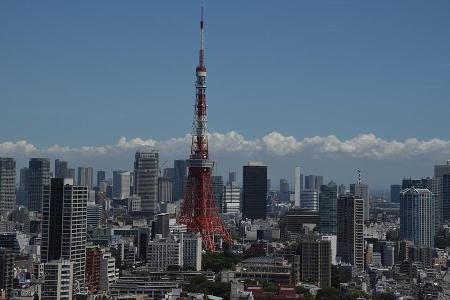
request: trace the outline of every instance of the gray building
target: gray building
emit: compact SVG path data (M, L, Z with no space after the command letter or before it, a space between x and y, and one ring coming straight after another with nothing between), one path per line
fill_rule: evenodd
M350 184L350 194L355 196L361 199L363 199L364 203L364 221L369 220L370 218L369 210L370 208L369 192L368 185L366 184L360 183L356 183L354 184Z
M130 197L131 193L130 189L131 187L131 172L129 171L123 171L119 170L113 172L113 198L116 199L125 199L129 197Z
M159 155L158 151L144 152L137 151L135 155L134 168L135 180L134 184L135 194L141 198L141 210L153 216L159 212L158 197L159 160Z
M89 190L92 190L93 188L93 168L91 167L78 167L78 179L77 184L81 186L87 186Z
M314 211L318 211L319 209L319 191L314 189L303 189L300 194L301 201L300 204L300 208Z
M68 178L68 162L66 161L62 161L58 159L56 159L54 169L55 167L54 177L57 178Z
M74 264L69 260L54 260L43 264L43 271L44 274L42 282L41 300L70 300L74 298L72 296L74 287L73 284L73 272Z
M364 227L364 200L356 197L353 195L339 197L337 203L337 256L340 257L342 262L348 263L355 267L361 271L364 269L364 235L363 231Z
M224 184L222 176L211 176L211 183L212 191L214 199L215 206L218 211L221 212L223 211L223 196Z
M396 203L400 203L400 199L401 185L395 184L396 185L391 185L390 191L391 197L391 202Z
M304 177L304 189L317 190L319 190L321 185L323 184L323 176L311 175L309 175Z
M16 188L15 184L16 176L16 161L12 158L4 158L0 157L0 213L6 215L15 209L16 205Z
M173 195L172 196L173 186L172 179L171 179L167 177L159 177L158 184L158 193L159 203L172 203Z
M99 187L101 182L106 180L106 172L103 170L98 170L97 173L97 187Z
M11 293L13 288L14 272L14 257L13 252L9 249L0 247L0 291L4 290L6 294L6 299L10 299L8 298L11 297Z
M326 185L322 185L320 189L319 200L319 229L322 234L329 234L336 235L336 229L337 207L337 185L332 181Z
M86 248L87 222L87 212L88 190L87 186L74 186L72 179L55 178L51 180L51 184L45 186L43 194L43 211L42 229L41 252L41 261L44 263L62 259L69 260L73 263L74 287L84 287L85 279Z
M416 246L421 247L429 247L434 248L435 224L435 205L436 197L430 190L419 188L411 187L402 191L400 195L400 239L409 240L413 241Z
M241 187L234 181L230 181L224 186L223 195L223 208L222 212L227 213L240 213L241 211Z
M46 158L31 158L29 162L28 181L28 185L27 189L28 193L28 210L33 211L42 211L43 194L44 186L50 184L50 160Z
M285 203L290 201L290 188L288 180L284 179L280 179L279 188L279 196L281 201Z
M444 165L434 165L434 177L437 182L437 187L436 191L430 190L437 194L437 198L438 206L440 209L440 215L435 217L439 217L441 221L450 221L450 161L446 161L448 162Z
M186 160L175 160L174 163L174 173L173 190L173 194L172 192L174 202L178 201L184 197L184 188L187 175L187 164Z

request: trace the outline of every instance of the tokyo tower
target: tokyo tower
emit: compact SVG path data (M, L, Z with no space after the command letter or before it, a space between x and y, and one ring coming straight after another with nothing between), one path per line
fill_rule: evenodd
M192 138L191 151L190 157L187 161L188 171L188 177L180 214L177 221L187 225L188 230L201 233L204 249L211 251L216 251L216 241L221 238L226 243L230 245L232 244L231 236L225 228L215 205L214 197L212 192L211 177L214 162L209 160L208 143L206 91L206 78L207 72L204 63L204 30L203 9L202 9L200 25L200 40L199 63L196 69L196 99L194 107L194 117Z

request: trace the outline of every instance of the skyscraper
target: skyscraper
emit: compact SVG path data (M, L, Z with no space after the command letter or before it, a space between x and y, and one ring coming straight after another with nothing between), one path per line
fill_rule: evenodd
M20 179L16 197L16 205L27 206L28 204L28 196L29 176L29 170L28 166L20 169Z
M77 184L81 186L88 186L88 191L92 190L93 186L93 168L91 167L78 167L78 179Z
M427 189L411 187L402 191L400 195L400 238L406 240L412 240L417 247L434 247L435 225L435 209L436 195Z
M211 176L212 193L213 193L215 203L215 207L217 208L219 212L222 212L223 208L223 195L224 185L222 176Z
M159 212L158 197L159 160L159 155L158 151L144 152L137 151L135 155L134 169L135 177L135 194L141 198L141 210L153 216Z
M354 195L364 201L364 221L369 220L370 218L369 210L370 206L369 201L369 196L368 185L360 182L354 184L350 184L350 194Z
M440 209L440 215L435 217L439 217L441 221L446 221L450 220L450 161L446 161L448 162L444 165L434 165L434 177L437 181L437 191L435 191L437 194L437 198L438 206Z
M130 197L131 191L130 193L131 181L131 172L129 171L123 171L119 170L117 171L113 171L113 198L116 199L125 199L129 197Z
M298 165L296 168L295 166L294 179L294 206L296 207L300 207L301 200L300 194L303 186L303 182L301 182L303 178L301 173L301 169Z
M68 162L66 161L62 161L58 159L56 159L55 162L55 168L54 177L57 178L68 178Z
M88 190L86 186L74 186L72 179L55 178L51 180L51 184L44 187L43 195L43 210L41 253L41 259L43 263L46 263L61 259L70 260L73 264L74 289L77 287L84 287L85 279L85 258L87 226L87 212Z
M391 185L391 191L390 189L391 198L391 202L396 203L400 203L400 199L401 185L395 184L396 185Z
M321 185L319 197L319 214L320 224L319 222L320 233L325 234L329 234L336 235L336 223L337 213L336 215L337 207L337 185L332 181L325 185Z
M173 195L172 196L173 186L172 181L170 178L164 177L159 177L158 187L158 191L159 203L172 203Z
M16 161L12 158L4 158L0 157L0 213L6 215L10 212L14 210L16 206L16 188L15 184L16 174Z
M283 202L289 202L290 198L290 189L288 181L285 179L280 179L279 190L280 200Z
M98 170L97 173L97 187L99 187L101 182L106 180L106 172L103 170Z
M77 184L76 171L74 168L69 168L68 170L68 174L67 178L73 179L74 184Z
M354 266L360 270L364 270L364 235L363 231L364 227L364 200L356 197L352 195L338 197L337 206L337 254L341 259L342 262L348 263Z
M311 175L307 175L309 176L305 176L304 181L304 189L317 190L319 190L321 185L323 184L323 176Z
M50 184L50 160L46 158L31 158L29 162L28 181L29 186L27 187L28 193L28 210L33 211L42 211L43 194L44 186Z
M265 219L267 210L267 167L257 162L249 162L247 166L243 166L243 184L242 209L243 217L251 219Z
M175 160L174 163L174 171L173 192L173 199L174 201L178 201L184 197L184 188L187 175L187 165L186 160Z

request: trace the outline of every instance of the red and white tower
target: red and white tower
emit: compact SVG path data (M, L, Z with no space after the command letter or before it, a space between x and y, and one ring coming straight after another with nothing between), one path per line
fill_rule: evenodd
M199 232L202 237L204 248L210 251L215 251L216 247L216 239L221 238L225 243L232 244L232 239L224 226L214 202L211 184L211 176L214 163L209 160L208 145L206 91L206 78L207 72L204 63L204 29L203 10L202 10L200 26L200 40L199 63L196 69L196 100L195 104L191 151L190 157L187 161L188 169L188 178L183 201L181 205L181 211L178 221L187 225L188 230Z

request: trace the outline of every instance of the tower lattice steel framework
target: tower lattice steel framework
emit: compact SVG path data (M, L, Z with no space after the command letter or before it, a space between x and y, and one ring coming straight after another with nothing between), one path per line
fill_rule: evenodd
M199 63L196 69L196 101L194 107L194 116L192 140L190 157L187 161L188 169L188 177L183 201L181 204L181 212L178 218L179 222L187 225L188 230L200 233L202 237L204 248L210 251L215 251L217 239L221 238L225 242L231 245L232 240L230 235L224 226L214 202L211 183L211 176L214 163L209 159L208 146L206 91L206 78L207 72L204 63L204 30L203 9L202 11L200 25L200 40Z

